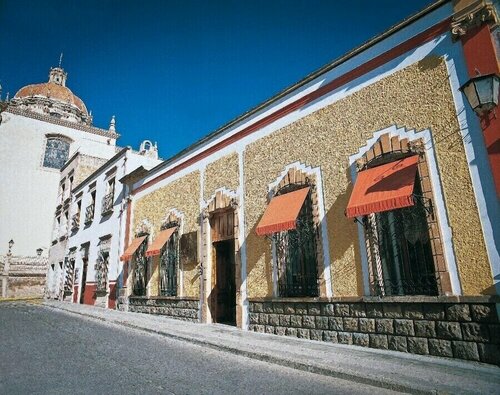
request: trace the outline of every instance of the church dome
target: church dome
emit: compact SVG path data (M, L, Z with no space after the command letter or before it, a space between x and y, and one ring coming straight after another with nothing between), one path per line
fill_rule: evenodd
M83 101L72 92L66 85L67 74L61 67L51 68L49 75L49 81L45 83L33 84L22 87L16 94L10 103L13 105L31 111L57 117L64 120L81 123L90 124L92 120Z
M49 82L45 83L28 85L22 88L16 93L15 98L24 98L34 96L39 96L54 100L63 102L75 106L86 114L88 114L87 110L82 100L72 93L69 88L55 84L55 83Z

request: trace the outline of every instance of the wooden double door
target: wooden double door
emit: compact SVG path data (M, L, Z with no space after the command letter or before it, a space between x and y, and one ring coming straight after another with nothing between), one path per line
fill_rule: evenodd
M220 323L231 325L236 325L236 293L235 270L235 250L234 227L234 210L225 210L212 216L211 222L212 232L213 260L215 273L213 273L212 277L214 284L212 291L212 300L211 307L213 322Z

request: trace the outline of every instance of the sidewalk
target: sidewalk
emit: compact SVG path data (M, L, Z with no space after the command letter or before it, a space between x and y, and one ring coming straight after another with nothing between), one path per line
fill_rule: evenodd
M53 301L44 301L44 306L172 338L288 367L398 391L414 393L467 393L500 394L500 367L485 364L409 354L322 342L243 331L230 326L191 323L153 315L115 311L84 305Z

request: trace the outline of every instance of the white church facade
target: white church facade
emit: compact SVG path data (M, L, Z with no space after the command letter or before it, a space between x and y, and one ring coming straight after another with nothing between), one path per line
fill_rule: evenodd
M116 155L116 140L119 136L114 129L114 120L108 130L92 126L92 118L83 102L66 86L67 74L60 66L50 70L48 82L28 85L20 89L11 100L2 102L3 111L0 115L0 183L1 187L0 200L0 263L5 268L7 263L34 263L46 262L51 244L52 226L60 181L60 170L69 158L77 152L106 160ZM6 291L4 296L17 296L15 291ZM43 285L39 281L38 288L42 289Z

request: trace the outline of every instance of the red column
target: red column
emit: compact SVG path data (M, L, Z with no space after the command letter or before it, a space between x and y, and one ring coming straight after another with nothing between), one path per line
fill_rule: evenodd
M495 46L494 39L490 31L488 23L467 32L461 39L463 46L469 76L474 77L478 75L478 71L482 75L495 73L500 75L500 68L499 61ZM484 139L487 150L498 197L500 197L500 107L481 117L480 121Z

